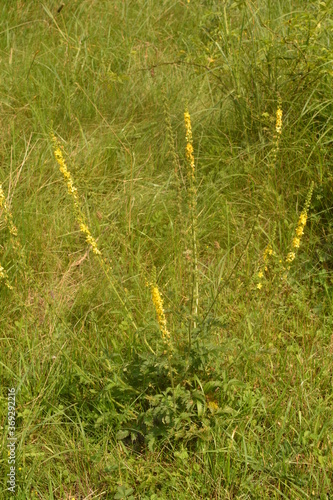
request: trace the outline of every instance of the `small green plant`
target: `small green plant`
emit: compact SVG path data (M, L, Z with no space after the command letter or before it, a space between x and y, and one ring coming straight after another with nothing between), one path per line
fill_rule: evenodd
M222 380L225 375L223 349L216 344L214 332L224 327L220 321L210 319L194 330L188 364L184 362L188 353L187 343L176 346L168 360L166 355L164 342L155 342L155 351L143 351L137 346L131 360L118 357L108 357L109 369L114 375L111 392L118 404L129 409L123 413L127 415L118 428L118 438L133 444L144 443L152 450L161 441L171 444L177 441L189 446L195 444L197 440L212 440L212 429L221 424L225 406L234 404L225 392L225 384Z

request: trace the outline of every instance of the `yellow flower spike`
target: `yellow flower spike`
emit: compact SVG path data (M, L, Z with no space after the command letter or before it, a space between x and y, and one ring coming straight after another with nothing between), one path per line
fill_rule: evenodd
M151 292L152 300L156 310L157 318L162 334L163 340L168 343L170 342L170 334L167 328L167 324L163 306L163 301L158 288L157 284L151 284Z
M193 264L192 269L192 284L191 313L196 317L198 313L199 297L198 263L197 234L197 193L195 171L195 162L193 152L192 130L190 114L186 108L184 114L186 142L187 142L185 150L189 183L188 193L189 195L189 215L191 227L192 239ZM193 320L193 325L196 329L196 320Z
M262 283L258 283L256 287L256 288L260 290L262 287Z
M188 164L190 168L190 175L191 175L193 179L195 175L195 162L193 153L192 134L191 121L189 112L186 110L184 114L185 127L186 137L186 157Z
M314 183L312 182L306 198L305 204L303 209L299 217L296 229L295 230L295 235L292 240L292 245L291 243L292 250L288 254L286 260L287 263L291 263L295 259L296 255L293 249L297 250L300 246L302 237L304 233L304 229L307 222L308 215L307 213L310 205L314 187Z
M276 133L280 135L281 135L282 131L282 119L283 113L281 107L278 107L277 111L276 112Z
M50 134L54 145L54 155L59 167L60 172L62 173L67 185L68 194L72 197L72 199L75 211L75 216L80 228L80 230L85 236L86 243L89 245L95 255L101 256L102 254L98 248L96 240L92 236L88 227L85 221L80 205L79 201L79 197L77 189L74 185L73 180L65 162L62 152L58 143L57 139L54 134Z
M280 139L282 134L282 119L283 115L282 106L282 101L280 96L278 93L278 100L276 114L276 119L275 130L273 146L272 153L272 166L274 167L276 163L277 157L279 150Z
M56 160L59 166L59 169L62 174L67 185L67 189L73 203L75 218L79 226L81 232L84 234L86 242L97 257L102 269L106 276L112 288L120 303L126 311L128 320L131 322L135 330L137 330L137 326L134 320L131 312L127 304L127 299L122 298L115 283L115 280L111 273L112 269L107 260L103 258L102 252L99 249L96 241L92 235L87 224L86 219L82 210L80 200L77 189L74 185L71 175L67 167L61 148L55 135L51 131L51 139L53 143L53 152Z
M186 140L188 143L192 143L192 136L191 119L188 110L185 110L184 115L185 126L186 132Z

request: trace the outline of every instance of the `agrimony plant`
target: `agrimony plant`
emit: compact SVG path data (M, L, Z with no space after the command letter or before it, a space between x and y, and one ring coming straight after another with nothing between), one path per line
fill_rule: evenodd
M186 136L186 155L187 175L189 186L188 190L189 210L190 227L192 242L192 280L191 303L191 316L197 317L198 312L199 296L198 269L197 231L197 193L194 156L191 121L190 114L186 108L184 115L184 117ZM190 320L189 335L189 343L191 346L191 331L192 319ZM196 328L197 324L195 319L193 319L193 327Z
M278 100L276 114L275 132L274 134L273 141L272 160L272 167L274 167L276 163L277 155L279 151L280 142L282 131L282 116L283 118L282 101L281 97L278 93Z
M125 300L123 300L114 282L114 279L111 273L111 268L104 259L101 251L98 247L96 239L92 235L83 212L77 189L74 184L71 174L67 167L59 142L53 132L51 132L51 137L53 145L53 150L54 156L59 166L59 169L62 174L67 186L68 193L72 200L75 217L81 232L85 237L86 242L98 260L100 265L110 284L112 289L119 301L126 311L129 319L136 330L137 328L132 315L127 305Z
M290 265L294 260L296 256L296 253L300 246L301 240L304 233L304 229L307 221L308 216L308 212L310 205L314 187L314 183L312 182L307 195L304 207L299 217L297 225L292 241L291 245L291 249L288 254L286 258L287 269L290 270Z

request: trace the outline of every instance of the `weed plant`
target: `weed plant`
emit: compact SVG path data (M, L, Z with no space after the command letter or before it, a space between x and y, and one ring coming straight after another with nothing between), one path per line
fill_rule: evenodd
M332 268L332 60L331 2L206 0L202 2L75 0L71 2L29 2L3 1L0 7L1 109L0 272L1 476L8 474L7 387L16 387L16 497L20 499L171 499L329 498L333 489L332 324L333 303ZM0 498L9 498L3 481Z

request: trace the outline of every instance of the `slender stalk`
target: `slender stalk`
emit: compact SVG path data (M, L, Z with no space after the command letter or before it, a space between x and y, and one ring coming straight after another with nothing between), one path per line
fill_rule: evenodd
M77 189L74 185L73 180L65 162L60 146L55 135L51 132L51 137L53 144L53 149L54 155L65 181L66 181L68 193L71 197L72 201L76 220L80 228L80 231L84 234L86 241L90 248L96 256L104 273L107 278L112 289L120 303L127 313L129 319L136 330L137 330L137 326L133 319L132 315L125 302L121 297L117 289L111 276L111 268L104 260L102 253L98 247L96 239L92 235L88 227L86 219L83 213Z
M189 208L192 242L192 251L193 255L192 260L192 283L191 306L191 312L192 316L197 317L198 313L199 299L198 268L197 234L197 193L195 171L195 164L193 152L193 146L191 122L190 115L186 108L184 115L186 134L186 156L189 185ZM189 329L189 349L191 344L191 327L192 321L191 319ZM193 323L194 330L198 326L194 318Z
M300 246L301 240L304 233L304 229L307 221L308 216L308 212L310 205L314 187L314 183L312 182L309 189L303 209L300 215L293 239L292 241L291 248L286 258L287 270L290 270L290 265L294 260L296 256L296 252Z

